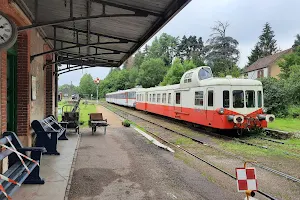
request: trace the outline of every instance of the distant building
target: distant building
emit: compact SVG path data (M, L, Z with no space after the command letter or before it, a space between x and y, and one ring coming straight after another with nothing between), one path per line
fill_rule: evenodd
M251 65L245 69L245 72L249 80L250 79L254 79L266 77L273 77L277 78L280 72L280 68L277 63L281 58L284 55L292 52L292 48L285 50L269 56L264 57L259 59Z

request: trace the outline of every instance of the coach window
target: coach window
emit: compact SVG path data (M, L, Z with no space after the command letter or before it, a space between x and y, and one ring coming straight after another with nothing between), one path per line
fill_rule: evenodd
M246 91L246 107L249 108L254 108L255 106L255 91Z
M195 105L202 106L203 106L203 91L197 91L199 92L195 92Z
M263 92L259 91L257 92L258 106L260 109L262 106L262 93Z
M208 106L212 107L214 103L214 95L213 90L209 90L208 93Z
M162 94L157 94L157 103L160 103L161 95Z
M181 98L181 94L180 93L176 93L176 104L180 104Z
M168 104L171 104L171 93L168 93Z
M156 100L156 94L153 94L153 99L152 100L155 104Z
M234 90L233 93L233 107L236 108L244 108L244 91L242 90Z
M166 102L166 93L163 93L162 98L162 103L165 104Z
M230 91L225 90L223 92L223 108L229 108L230 104L229 95L230 97L229 92Z
M150 93L149 96L149 102L151 102L152 95Z

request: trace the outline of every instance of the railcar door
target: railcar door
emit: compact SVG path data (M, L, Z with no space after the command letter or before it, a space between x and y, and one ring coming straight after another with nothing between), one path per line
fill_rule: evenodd
M207 88L206 92L205 103L206 116L208 124L206 125L211 126L213 121L215 109L215 99L214 88Z
M145 109L143 110L147 111L148 103L148 92L146 92L145 95Z
M175 105L174 103L175 107L174 105L175 109L174 107L175 112L182 112L182 103L181 92L175 92L175 99L174 97Z

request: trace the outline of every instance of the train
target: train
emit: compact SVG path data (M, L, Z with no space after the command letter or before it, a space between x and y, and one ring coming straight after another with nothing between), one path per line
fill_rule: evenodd
M216 129L227 130L235 129L236 130L250 130L256 128L266 128L267 124L275 120L274 114L267 114L264 108L263 93L262 83L258 80L239 78L234 78L230 75L223 78L214 77L210 66L202 66L190 70L184 73L179 84L163 86L159 86L148 88L137 87L131 89L118 91L106 94L106 102L134 108L135 109L152 113L184 121L199 125Z

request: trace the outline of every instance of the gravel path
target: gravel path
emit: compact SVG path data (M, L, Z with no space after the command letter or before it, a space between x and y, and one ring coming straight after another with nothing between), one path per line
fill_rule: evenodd
M175 158L173 154L157 147L148 141L133 129L122 127L119 118L107 110L100 107L98 111L103 113L104 117L107 118L110 125L107 130L107 135L103 135L101 130L97 131L96 135L91 135L91 129L82 129L82 135L80 144L69 196L69 200L109 200L124 199L128 200L147 199L159 200L172 199L210 199L214 200L219 199L243 199L243 195L227 190L208 180L209 179L184 163L179 159Z

